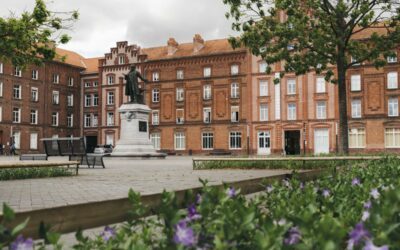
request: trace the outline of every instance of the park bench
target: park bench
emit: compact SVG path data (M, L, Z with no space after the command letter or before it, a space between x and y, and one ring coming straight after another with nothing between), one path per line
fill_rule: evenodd
M36 160L34 161L7 161L1 162L0 167L0 169L4 169L23 168L42 168L49 167L47 168L56 167L60 167L65 166L69 167L75 165L76 167L76 175L78 175L79 166L80 162L78 161L52 161L40 160Z
M227 150L221 149L215 149L211 151L210 154L211 155L231 155L231 152Z
M21 162L23 160L48 160L48 158L46 154L21 154L20 157Z

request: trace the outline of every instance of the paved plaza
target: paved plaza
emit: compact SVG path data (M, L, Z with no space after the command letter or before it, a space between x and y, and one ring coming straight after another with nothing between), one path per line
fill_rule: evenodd
M125 159L109 158L105 159L106 169L97 166L95 169L89 169L85 166L82 166L78 176L38 179L34 179L7 181L0 181L0 203L7 202L15 211L23 211L97 201L127 197L128 191L131 188L144 194L160 193L163 189L170 190L178 190L202 186L198 180L200 178L209 180L209 184L219 184L223 182L228 182L263 177L285 173L288 171L277 170L192 170L192 158L185 156L170 156L165 159L153 159L149 160ZM0 162L6 160L18 160L18 158L0 157ZM50 157L50 161L55 159Z

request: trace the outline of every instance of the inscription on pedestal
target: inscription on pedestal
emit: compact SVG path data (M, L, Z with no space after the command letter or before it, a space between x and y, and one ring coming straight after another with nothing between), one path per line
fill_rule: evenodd
M139 121L139 132L147 132L147 122L145 121Z

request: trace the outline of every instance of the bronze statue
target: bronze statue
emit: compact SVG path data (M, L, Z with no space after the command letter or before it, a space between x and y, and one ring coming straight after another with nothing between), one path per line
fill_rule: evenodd
M139 87L138 78L147 83L148 81L137 71L136 70L136 66L132 64L130 72L126 75L125 74L126 83L125 90L125 94L126 96L130 96L130 103L133 103L144 104L144 101L143 90L140 90Z

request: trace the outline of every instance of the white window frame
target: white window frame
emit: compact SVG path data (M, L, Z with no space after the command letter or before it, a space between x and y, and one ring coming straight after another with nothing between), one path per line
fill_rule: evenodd
M0 62L0 74L3 74L3 64L4 63Z
M398 72L396 71L392 72L388 72L387 75L387 89L397 89L398 87Z
M179 101L184 101L184 88L180 87L178 88L176 88L176 101L181 102Z
M115 76L113 75L108 75L107 78L107 85L113 85L115 82Z
M93 106L98 106L99 104L99 97L97 93L95 94L93 94L92 97L93 102Z
M155 103L159 103L160 101L160 90L158 88L154 88L153 90L152 88L152 102Z
M37 125L38 123L38 110L34 110L32 109L30 113L30 124L32 124Z
M158 71L156 71L152 73L152 80L153 82L157 82L160 81L160 75Z
M91 82L85 82L84 85L85 88L87 88L91 87Z
M316 104L316 119L326 119L327 117L327 102L325 101L318 101Z
M290 95L295 95L297 91L296 90L296 79L292 78L288 78L290 79L287 79L287 94Z
M153 146L156 150L160 150L161 148L161 134L159 133L151 133L150 135L150 139L153 145Z
M98 114L93 114L92 117L92 127L97 127L98 125Z
M60 103L60 100L59 91L53 91L52 96L52 104L57 105L61 104Z
M366 133L365 128L350 128L349 131L349 148L365 148L366 142ZM356 145L351 145L351 136L356 136ZM360 140L360 137L364 137L363 140ZM364 143L364 145L361 144Z
M98 87L98 81L94 81L93 83L93 87Z
M233 82L235 83L231 83L231 98L239 98L240 96L240 92L239 83Z
M201 139L202 141L202 150L213 150L214 148L214 133L212 132L203 132L202 135Z
M84 101L86 102L84 103L85 107L90 107L92 104L92 95L88 94L85 94Z
M260 61L258 64L258 72L261 73L266 73L266 72L268 65L265 61Z
M87 113L85 114L84 115L84 126L85 128L90 127L91 127L92 123L91 125L92 120L91 118L91 114Z
M153 110L152 113L152 125L159 125L159 116L160 118L159 114L159 110Z
M30 149L33 150L37 150L38 148L38 133L34 132L30 133Z
M351 75L351 91L361 91L361 75L359 74L354 74L356 75Z
M212 73L211 67L204 67L203 70L203 77L207 78L211 77L211 73Z
M176 109L176 124L184 124L184 119L185 121L184 116L185 116L184 109ZM178 117L178 113L182 113L182 117Z
M0 106L0 122L2 122L2 106Z
M54 84L59 84L60 80L60 75L58 74L53 74L53 79L52 79Z
M69 94L68 96L67 94L67 106L69 107L73 107L74 105L74 96L73 94Z
M395 53L396 55L392 57L390 56L387 57L387 63L396 63L398 61L397 57L397 53Z
M231 75L238 75L239 73L239 65L237 64L233 64L232 66L231 64L230 71Z
M31 87L31 101L36 102L39 100L39 95L38 88L36 87Z
M287 120L296 120L297 118L297 107L296 103L288 103L287 106Z
M115 123L114 118L114 112L107 112L107 126L114 126Z
M317 77L316 78L316 93L326 93L326 82L324 77L323 76L319 76Z
M32 79L34 80L38 80L38 76L39 72L38 70L32 70Z
M174 146L175 150L185 150L186 146L186 142L185 133L183 132L175 132L174 135Z
M20 85L14 85L13 88L13 98L16 99L21 100L22 98L22 86Z
M361 99L355 99L351 100L351 110L352 118L361 118L362 116L362 106Z
M73 127L73 115L74 114L71 113L67 114L67 127L71 127L69 128Z
M231 106L231 122L235 122L233 123L239 122L240 118L238 117L240 117L239 113L240 111L239 106Z
M398 140L396 140L396 138L400 138L400 128L385 128L385 148L400 148L400 139ZM392 145L388 145L389 141L387 137L389 136L394 137L391 139L393 143Z
M206 100L210 100L212 96L211 85L212 84L207 84L203 85L203 99Z
M107 94L107 105L114 105L115 103L115 96L114 91L108 91Z
M120 65L125 64L125 55L119 55L118 58L118 64Z
M0 97L3 97L3 82L0 82Z
M263 103L259 105L259 121L268 121L268 104L264 103Z
M19 69L19 67L14 67L14 76L18 77L22 77L22 71L23 70Z
M20 148L21 132L19 131L13 131L12 135L14 143L16 149L20 149Z
M59 113L57 112L52 112L52 116L51 123L52 126L58 126L59 124Z
M184 78L184 70L182 69L178 69L176 72L176 76L178 80L183 80Z
M391 117L395 117L399 116L399 103L398 97L389 97L388 100L388 116Z
M73 77L69 77L68 80L68 86L73 86L74 84L74 78Z
M12 113L13 124L14 123L20 123L21 121L21 108L15 107L14 106Z
M260 80L259 83L259 96L268 96L269 92L268 90L269 84L267 80Z
M211 123L212 120L211 109L210 107L207 107L203 108L203 122L208 124Z
M232 150L241 149L242 147L242 133L238 131L233 131L229 132L229 149Z

